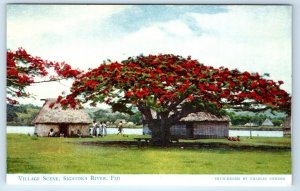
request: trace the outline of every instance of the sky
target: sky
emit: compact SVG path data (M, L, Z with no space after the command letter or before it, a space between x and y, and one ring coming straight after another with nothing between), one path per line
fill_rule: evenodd
M99 66L104 60L121 61L131 56L165 53L191 57L206 65L217 67L223 66L232 69L236 68L243 71L257 72L261 74L269 73L272 80L284 80L282 88L292 94L292 6L260 5L179 5L60 5L8 4L7 9L7 49L15 50L19 47L23 47L30 54L48 60L68 63L74 68L78 68L85 71ZM42 105L41 98L54 98L70 89L72 81L55 82L31 85L27 90L35 95L36 99L20 99L20 103L32 103L36 105Z

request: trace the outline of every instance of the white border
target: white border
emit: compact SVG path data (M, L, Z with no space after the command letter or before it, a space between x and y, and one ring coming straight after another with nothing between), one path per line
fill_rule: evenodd
M1 39L6 39L6 3L59 3L104 4L102 3L110 4L114 3L127 4L131 4L142 3L146 4L153 3L160 4L164 3L177 4L257 4L293 4L293 92L293 122L293 139L292 150L293 172L293 186L287 187L273 187L277 185L273 183L270 187L263 187L259 182L255 182L257 187L249 187L245 184L237 186L229 185L221 189L225 191L246 190L281 190L291 190L295 191L300 189L300 181L299 177L300 167L299 160L300 152L299 148L300 142L299 135L300 131L297 127L300 127L299 118L297 115L299 112L299 92L298 85L300 80L299 67L300 61L298 52L300 51L299 44L300 5L299 1L295 0L247 0L243 1L233 0L191 0L185 1L177 0L165 1L156 0L152 1L140 0L128 0L124 1L120 0L105 1L101 0L32 0L2 0L0 3L0 11L1 17L0 24L1 24L0 31ZM156 184L146 183L139 184L138 180L143 179L143 176L135 175L132 178L132 175L120 175L124 181L128 181L133 184L120 184L116 183L104 185L100 184L95 185L71 186L54 186L48 184L29 186L25 185L19 186L12 186L5 183L6 177L6 132L5 128L6 124L6 104L5 100L6 84L5 85L6 80L5 65L6 61L5 57L6 47L5 40L1 40L0 53L0 83L0 110L2 114L0 117L0 169L0 191L31 190L75 190L132 190L164 190L168 189L177 190L220 190L220 182L213 182L215 187L211 187L212 186L211 182L207 180L203 185L199 184L195 185L191 183L192 185L188 184L189 179L185 179L174 182L173 175L151 175L150 179L161 181L163 176L167 184ZM10 175L8 175L6 180L10 181ZM219 175L223 177L228 175ZM210 187L206 186L208 183Z
M170 185L175 186L186 186L190 187L197 186L207 186L212 187L216 186L218 187L229 186L256 187L262 186L266 187L287 186L292 186L292 175L238 175L240 174L234 175L128 175L114 174L110 175L104 174L81 174L79 175L69 174L7 174L7 184L22 185L87 185L85 186L96 185L105 186L109 185L126 186L149 186L153 185L160 186L166 186Z

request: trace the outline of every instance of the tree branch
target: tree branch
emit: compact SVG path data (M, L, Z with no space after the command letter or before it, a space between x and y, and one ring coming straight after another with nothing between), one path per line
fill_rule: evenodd
M62 78L58 79L53 79L41 81L32 82L33 84L38 83L51 82L52 82L68 79L66 78Z

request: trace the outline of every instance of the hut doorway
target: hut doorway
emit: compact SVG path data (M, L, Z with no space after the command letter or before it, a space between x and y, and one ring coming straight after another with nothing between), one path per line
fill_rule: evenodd
M67 137L69 136L69 132L68 134L69 130L69 126L66 124L60 124L59 126L60 136Z
M187 138L190 139L194 138L194 129L192 124L187 124L186 127Z

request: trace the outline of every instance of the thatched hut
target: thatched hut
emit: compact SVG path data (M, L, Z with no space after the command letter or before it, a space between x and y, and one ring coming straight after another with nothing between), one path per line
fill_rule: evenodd
M179 122L171 127L171 136L173 136L179 138L191 139L204 138L223 138L228 137L229 133L229 126L230 118L226 116L218 117L214 115L208 113L202 112L198 112L196 113L191 113L185 117L181 118Z
M89 136L89 127L92 122L92 120L84 109L72 109L70 108L64 109L58 104L57 104L55 99L44 99L45 102L43 106L40 110L33 122L35 125L35 133L39 136L48 136L51 129L59 136L69 137L76 136L76 134L80 132L81 136ZM48 107L52 104L54 104L53 108Z
M274 125L271 120L267 118L262 124L262 126L274 126Z

